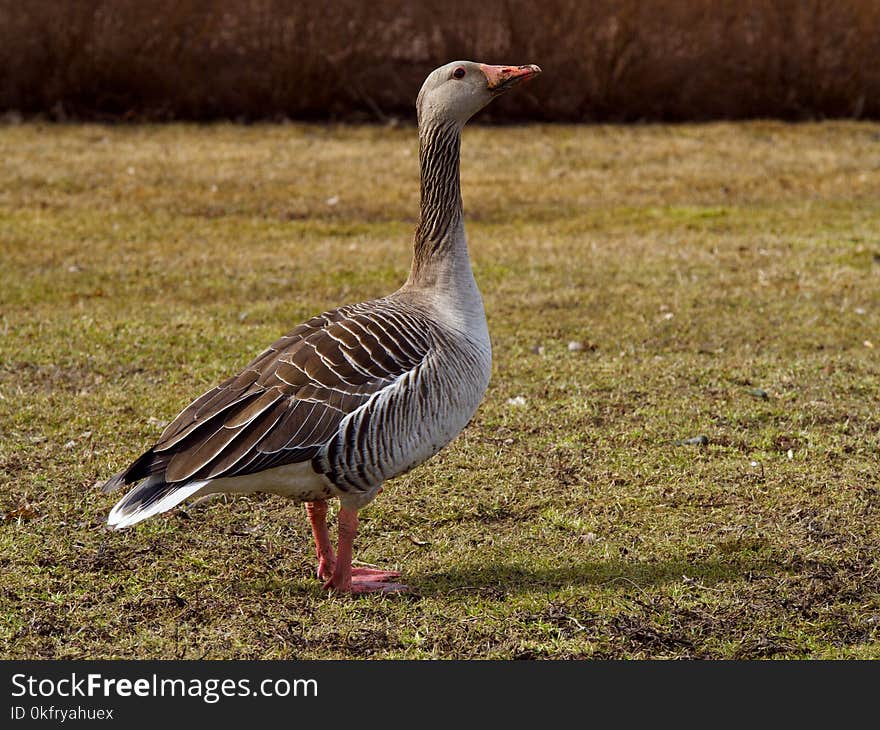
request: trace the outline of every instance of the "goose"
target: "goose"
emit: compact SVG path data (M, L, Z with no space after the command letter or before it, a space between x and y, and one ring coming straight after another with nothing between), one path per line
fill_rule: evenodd
M473 416L488 387L491 367L491 347L482 299L471 269L464 228L459 176L460 141L463 125L492 99L542 72L537 65L501 66L458 60L430 72L416 99L420 149L420 214L414 236L411 270L403 286L386 297L326 311L301 324L258 355L243 370L197 398L167 425L154 445L103 485L103 492L134 484L109 512L108 526L122 530L190 499L214 493L275 493L305 503L318 561L317 574L327 590L345 594L406 591L398 572L352 565L353 545L358 526L358 513L380 493L385 482L428 460L457 436ZM337 547L334 552L327 525L328 499L339 498Z

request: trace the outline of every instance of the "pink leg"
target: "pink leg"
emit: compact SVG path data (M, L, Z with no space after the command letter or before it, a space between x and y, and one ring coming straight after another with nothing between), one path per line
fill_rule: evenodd
M344 593L399 592L408 590L406 585L387 581L391 578L397 577L399 573L367 568L352 568L351 564L354 538L357 532L358 522L357 511L343 507L338 514L339 536L336 565L332 575L324 584L325 588Z
M318 561L317 576L324 581L332 576L336 563L336 559L330 539L326 521L328 506L325 500L306 502L306 509L311 525Z

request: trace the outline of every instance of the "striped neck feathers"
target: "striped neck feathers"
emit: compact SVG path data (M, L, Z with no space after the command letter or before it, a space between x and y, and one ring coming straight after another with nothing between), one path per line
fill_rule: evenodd
M420 215L414 238L414 252L410 280L414 282L432 278L428 272L443 264L443 260L454 256L455 249L464 243L462 224L462 207L459 174L461 131L459 125L454 123L430 124L420 130L420 152L421 194Z

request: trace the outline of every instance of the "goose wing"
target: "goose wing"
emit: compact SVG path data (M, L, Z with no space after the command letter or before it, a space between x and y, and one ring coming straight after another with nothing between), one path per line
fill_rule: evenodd
M429 352L428 323L419 316L383 299L326 312L304 323L274 343L237 374L196 399L167 426L156 444L124 471L111 478L104 487L105 492L156 474L167 484L244 475L313 458L337 431L343 418L367 402L373 396L419 365Z

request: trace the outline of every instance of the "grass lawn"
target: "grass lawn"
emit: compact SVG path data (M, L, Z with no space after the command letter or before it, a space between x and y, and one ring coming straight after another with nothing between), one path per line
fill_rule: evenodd
M392 482L363 514L355 558L402 571L411 595L327 597L313 575L315 559L303 506L272 496L213 500L112 534L103 525L114 500L95 486L151 445L165 421L284 332L320 310L389 293L405 279L418 200L417 146L414 128L287 126L0 126L0 655L4 658L441 658L880 657L880 125L863 123L785 124L762 122L684 126L468 128L464 136L461 178L475 274L484 294L496 361L488 397L463 435L431 462Z

